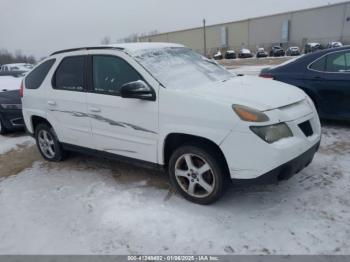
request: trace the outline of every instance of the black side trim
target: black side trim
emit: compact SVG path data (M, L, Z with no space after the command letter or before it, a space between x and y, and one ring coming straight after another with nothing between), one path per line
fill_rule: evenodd
M243 180L245 179L233 179L233 183L240 185L260 185L273 184L279 181L283 180L287 180L296 174L309 165L312 161L316 152L318 151L320 145L320 141L314 145L314 146L304 153L298 157L280 166L261 176L255 179Z
M115 160L126 163L132 165L138 166L144 168L154 170L164 171L164 166L150 162L145 161L132 158L119 155L103 151L96 150L88 148L78 146L65 143L61 143L62 146L64 150L85 154L107 159Z

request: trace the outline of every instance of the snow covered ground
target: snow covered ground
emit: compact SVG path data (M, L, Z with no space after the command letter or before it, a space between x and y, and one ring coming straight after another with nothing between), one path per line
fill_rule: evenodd
M47 163L37 154L34 146L17 147L17 144L26 144L26 137L0 137L0 254L203 254L350 254L350 125L326 124L323 129L323 139L321 147L312 164L296 176L277 185L243 187L233 186L221 201L211 206L199 206L186 201L170 190L168 180L164 174L146 170L120 163L81 155L73 155L63 163ZM31 156L31 162L26 164L23 169L9 176L4 177L5 166L15 160L26 161L27 156ZM20 150L20 157L15 153Z
M16 150L20 147L25 147L30 145L34 143L34 140L28 136L15 134L16 135L2 136L0 134L0 154L3 154L8 152L12 150Z
M241 66L235 69L233 69L229 70L237 74L252 75L259 75L262 69L269 67L271 66L266 65L263 65L259 66Z
M291 179L278 185L247 187L232 187L222 201L210 206L200 206L189 203L169 190L167 179L163 174L109 161L78 155L58 164L46 163L39 158L31 166L17 175L2 179L0 183L0 254L152 254L156 253L169 254L179 253L196 254L350 254L350 170L350 127L329 126L324 128L322 147L312 165Z

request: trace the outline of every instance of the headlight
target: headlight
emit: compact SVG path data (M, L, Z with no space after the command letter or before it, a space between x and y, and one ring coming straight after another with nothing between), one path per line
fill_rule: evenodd
M270 144L271 144L280 140L284 138L292 137L293 135L289 127L284 123L279 123L281 124L277 124L268 126L254 126L250 127L251 130L262 139L266 142Z
M20 104L0 104L0 106L4 109L14 110L17 109L22 109L22 105Z
M269 119L267 115L260 111L246 106L238 105L233 105L232 107L235 112L240 118L241 120L249 122L265 122L269 121Z

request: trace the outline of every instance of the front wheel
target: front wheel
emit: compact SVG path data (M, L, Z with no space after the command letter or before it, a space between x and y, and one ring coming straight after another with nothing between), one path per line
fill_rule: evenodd
M171 157L169 164L169 173L171 182L178 192L188 200L198 204L202 204L205 205L213 203L219 199L223 194L225 189L225 169L223 163L217 157L217 152L209 147L192 145L185 145L176 150Z
M55 133L52 127L46 124L40 124L36 127L35 134L35 135L37 146L41 154L46 160L54 162L58 162L62 160L63 158L63 151L60 142L59 142Z

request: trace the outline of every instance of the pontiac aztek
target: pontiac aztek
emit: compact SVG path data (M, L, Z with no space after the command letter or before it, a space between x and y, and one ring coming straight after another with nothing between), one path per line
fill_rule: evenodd
M285 179L298 172L310 163L319 147L321 132L319 119L312 100L300 89L286 84L257 77L236 75L214 62L181 45L164 43L133 43L109 46L89 47L58 51L40 63L25 77L21 89L24 119L27 129L36 139L39 151L46 160L59 161L63 159L66 151L72 150L106 156L111 156L134 163L165 168L168 172L173 186L188 200L201 204L209 204L219 199L232 179L246 180L271 178Z

